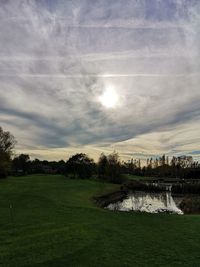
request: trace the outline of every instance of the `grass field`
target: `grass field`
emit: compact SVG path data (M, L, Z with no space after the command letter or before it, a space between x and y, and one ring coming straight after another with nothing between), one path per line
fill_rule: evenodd
M155 266L191 266L196 267L200 266L200 216L156 215L149 214L114 212L98 208L90 201L93 195L102 193L113 189L114 185L87 180L69 180L61 176L46 176L39 175L25 177L11 178L0 181L0 267L11 266L48 266L52 267L69 266L81 267L112 266Z

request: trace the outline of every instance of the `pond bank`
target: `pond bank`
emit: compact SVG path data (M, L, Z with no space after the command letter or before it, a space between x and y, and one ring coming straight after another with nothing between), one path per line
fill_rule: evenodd
M125 190L119 190L114 192L113 192L102 195L101 196L93 197L93 199L96 205L102 208L103 208L110 204L110 203L114 203L120 201L121 201L125 198L127 197L127 193L129 193Z
M185 213L183 214L200 214L200 196L196 197L198 196L188 196L184 197L184 198L180 204L180 206L181 210Z

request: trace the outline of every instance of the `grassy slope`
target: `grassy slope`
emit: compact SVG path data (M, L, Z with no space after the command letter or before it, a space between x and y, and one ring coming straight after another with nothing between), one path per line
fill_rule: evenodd
M69 180L61 176L27 176L29 177L11 178L0 182L0 266L14 266L18 267L25 266L53 266L57 267L64 266L90 266L94 267L99 266L171 266L200 266L200 216L155 215L145 214L112 212L95 207L90 199L94 194L98 194L106 190L110 190L113 185L104 184L93 181ZM8 203L13 203L14 225L12 226Z

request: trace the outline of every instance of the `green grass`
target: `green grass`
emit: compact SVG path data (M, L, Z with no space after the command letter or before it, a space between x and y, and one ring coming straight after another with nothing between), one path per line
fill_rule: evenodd
M171 266L192 266L196 267L200 266L200 216L157 215L134 213L113 212L98 208L91 201L92 196L114 189L114 185L87 180L69 180L61 176L37 176L18 177L0 181L0 267L13 266L19 267L24 266L56 267L65 266L85 267L124 266ZM13 207L13 221L10 212L10 203Z

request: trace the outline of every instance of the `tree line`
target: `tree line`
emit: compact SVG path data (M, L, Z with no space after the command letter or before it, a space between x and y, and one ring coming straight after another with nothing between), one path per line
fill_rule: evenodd
M102 152L97 163L94 160L84 153L78 153L72 156L67 160L53 161L41 160L37 159L31 160L29 155L25 154L21 154L17 156L14 156L13 151L16 141L13 135L5 131L0 126L0 178L4 178L10 175L23 175L40 173L53 174L62 174L74 179L75 178L79 178L84 179L93 177L114 183L122 183L127 175L149 176L156 177L187 178L200 178L200 165L197 161L193 161L192 157L188 156L174 157L170 159L164 155L158 158L148 158L145 164L141 164L141 159L133 159L126 161L120 161L118 153L114 152L108 155L103 154Z
M53 161L41 160L37 159L31 160L30 159L29 155L24 154L14 157L11 163L11 167L10 171L12 175L22 175L42 173L47 174L62 174L67 176L73 179L77 178L84 179L95 177L107 181L115 183L121 183L123 179L121 163L118 155L115 151L107 156L102 153L97 164L96 162L85 153L78 153L72 156L67 160Z
M192 157L190 156L186 156L186 155L175 157L174 155L170 160L168 156L162 155L161 157L153 158L149 158L146 160L146 164L142 167L141 166L140 160L133 160L133 159L123 163L124 172L128 174L136 175L140 176L159 177L179 178L184 179L195 178L193 179L199 178L200 180L200 165L198 161L194 161Z

